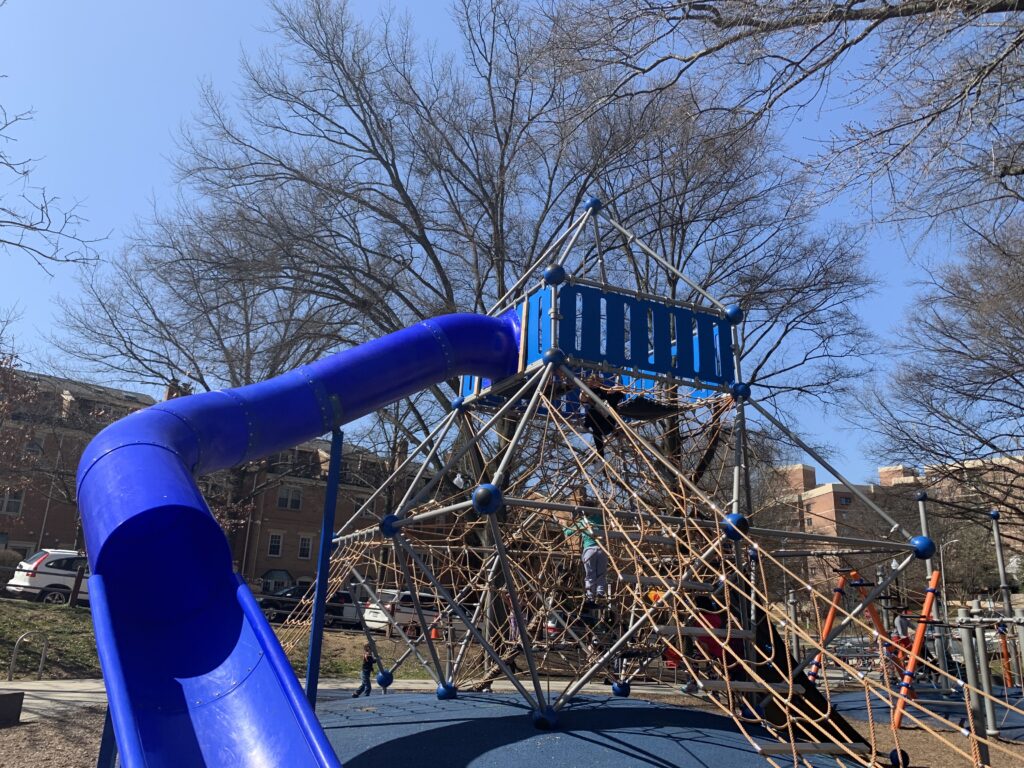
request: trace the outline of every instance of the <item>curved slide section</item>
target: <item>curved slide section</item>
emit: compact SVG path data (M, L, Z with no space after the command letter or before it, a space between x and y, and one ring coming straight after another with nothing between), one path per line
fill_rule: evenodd
M193 477L262 457L320 435L430 385L458 375L474 374L497 380L516 372L519 346L519 320L514 310L499 318L459 314L435 318L258 384L167 401L126 417L101 432L86 449L78 469L78 496L91 567L90 595L97 645L123 766L340 766L281 648L249 590L234 572L228 543L197 488Z

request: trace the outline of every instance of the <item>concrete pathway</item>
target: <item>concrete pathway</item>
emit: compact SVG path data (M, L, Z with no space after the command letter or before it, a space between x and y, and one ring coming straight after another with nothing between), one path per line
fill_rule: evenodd
M40 718L66 714L81 706L106 706L106 693L101 679L67 679L55 680L0 681L0 691L25 691L21 722L31 722ZM426 679L398 679L388 693L433 693L436 689L436 683ZM359 680L355 678L347 679L332 678L320 680L319 691L336 696L359 688ZM638 683L631 686L635 695L671 695L679 690L673 686ZM610 695L610 686L597 684L585 686L584 693L594 695ZM506 681L495 681L493 691L502 693L515 692L513 686ZM563 689L567 681L560 680L550 686L553 693ZM372 695L377 696L382 691L375 684Z

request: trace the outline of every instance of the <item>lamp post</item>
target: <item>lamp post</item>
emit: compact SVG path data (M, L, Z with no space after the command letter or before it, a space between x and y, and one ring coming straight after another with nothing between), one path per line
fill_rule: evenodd
M942 594L942 601L944 620L945 624L949 625L948 606L946 587L944 560L944 549L948 546L959 542L959 538L940 544L939 551L939 565L941 574Z

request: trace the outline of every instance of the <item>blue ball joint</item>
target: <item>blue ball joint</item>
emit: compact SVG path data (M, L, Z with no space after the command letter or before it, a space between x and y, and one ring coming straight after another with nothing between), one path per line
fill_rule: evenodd
M583 200L582 209L590 211L596 214L598 212L603 208L603 204L601 200L595 196L589 196Z
M385 690L393 684L394 680L393 674L389 671L384 670L377 673L376 680L378 686Z
M920 489L915 495L915 500L919 502L927 501L928 495L926 491Z
M913 549L913 553L916 558L924 560L932 557L936 551L936 546L934 542L930 537L919 535L911 538L909 543Z
M996 509L992 509L988 514L991 520L998 521L1000 518L1000 512Z
M910 768L910 759L907 751L894 749L889 754L889 758L892 768Z
M730 387L731 393L736 400L741 401L748 399L751 394L751 390L750 385L744 382L734 382Z
M541 710L536 710L531 713L534 726L539 730L546 731L554 729L557 725L557 713L549 706Z
M558 285L565 281L566 277L566 271L561 265L553 264L545 268L543 272L543 279L545 283L550 286Z
M450 410L455 411L462 409L465 402L465 397L459 396L452 400L450 404Z
M401 528L395 524L401 519L396 515L392 514L384 517L379 524L379 529L382 535L387 538L394 538L398 533Z
M750 525L745 516L739 513L730 513L725 516L722 522L723 531L726 537L733 541L738 541L749 531Z
M744 316L742 308L737 305L730 305L725 310L725 318L733 325L738 325L743 320Z
M560 348L552 347L545 351L542 356L542 361L546 364L563 365L566 360L566 355Z
M626 698L631 694L631 687L628 681L619 682L613 683L611 689L614 696Z
M458 691L456 687L449 683L442 683L438 685L436 692L437 700L453 700L457 698Z
M489 515L498 511L503 506L503 498L500 489L496 486L490 483L484 483L476 487L472 494L472 502L475 512L480 515Z

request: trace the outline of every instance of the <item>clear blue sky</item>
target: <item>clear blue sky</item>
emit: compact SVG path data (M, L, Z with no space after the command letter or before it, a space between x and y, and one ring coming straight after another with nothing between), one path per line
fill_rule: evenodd
M257 1L181 0L172 4L121 0L85 3L80 0L11 0L0 9L0 74L0 102L11 112L34 109L35 120L16 129L11 155L40 158L32 181L67 200L78 200L88 221L85 232L110 238L100 246L103 253L116 253L126 233L156 205L174 198L171 165L177 131L196 109L198 83L209 79L222 92L231 93L239 79L237 63L242 49L254 50L269 39L261 30L271 16L266 4ZM26 258L3 263L4 279L0 280L0 308L19 304L25 316L18 329L23 352L30 363L45 356L42 335L54 325L54 296L74 293L74 268L57 266L52 279ZM878 296L862 309L872 328L884 338L891 334L909 302L911 272L903 248L885 231L871 234L867 242L872 270L883 280ZM807 433L837 446L839 464L855 482L874 476L874 464L861 452L862 435L848 428L837 418L810 410L795 414ZM440 12L441 0L422 2L407 0L393 4L413 14L419 34L437 39L442 47L453 44L453 29L447 13ZM790 145L799 148L839 121L840 115L810 115L789 128ZM369 18L382 3L360 0L352 8ZM855 212L840 205L827 215L851 217Z

